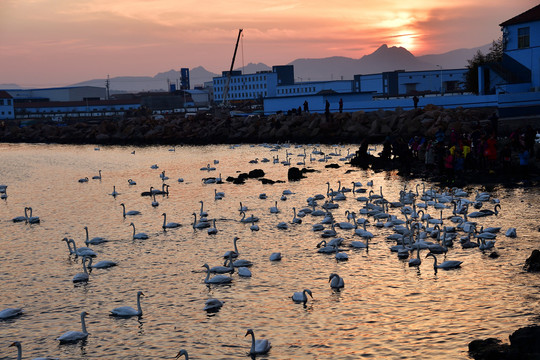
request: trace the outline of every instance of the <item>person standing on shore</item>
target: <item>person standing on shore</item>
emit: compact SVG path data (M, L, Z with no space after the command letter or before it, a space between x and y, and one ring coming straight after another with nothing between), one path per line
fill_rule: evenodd
M303 104L304 111L305 113L309 113L309 107L308 102L306 99Z
M330 111L330 104L328 100L326 100L325 107L325 113L327 123L329 121Z
M344 99L340 98L339 103L339 113L342 113L343 111L343 100Z
M414 107L416 110L418 107L419 98L416 95L413 97Z
M519 156L520 168L520 174L522 179L527 179L529 174L529 166L530 154L528 150L525 146L521 146L518 156Z

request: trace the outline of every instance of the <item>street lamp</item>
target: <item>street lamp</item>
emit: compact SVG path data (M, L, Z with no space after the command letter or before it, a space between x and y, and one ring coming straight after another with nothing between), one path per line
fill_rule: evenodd
M443 73L443 69L441 65L436 65L440 70L440 81L441 85L440 89L441 97L443 94L443 77L442 79Z

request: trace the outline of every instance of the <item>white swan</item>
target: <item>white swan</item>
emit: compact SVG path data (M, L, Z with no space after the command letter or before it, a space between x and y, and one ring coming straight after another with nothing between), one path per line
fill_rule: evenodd
M259 218L253 215L250 216L246 218L246 215L244 211L241 212L242 216L242 217L240 221L244 223L257 222L259 221Z
M18 216L12 219L13 222L20 222L27 221L28 216L27 213L28 208L26 206L24 210L25 214L24 216Z
M176 356L175 359L177 359L181 357L183 355L185 356L185 360L189 360L188 352L186 350L182 349L181 349Z
M78 273L73 277L72 281L75 283L82 282L86 282L89 280L89 276L87 271L86 262L87 258L88 257L84 256L82 258L83 271L82 273Z
M426 256L426 259L429 255L430 256L434 258L434 268L437 269L451 269L459 267L463 263L462 261L458 261L452 260L445 261L439 265L438 266L437 258L434 254L430 253L429 252Z
M31 224L40 223L40 218L36 216L32 216L32 211L33 213L32 207L28 207L28 213L27 222Z
M114 185L113 186L113 190L111 194L110 195L114 197L118 196L119 195L121 194L117 192Z
M287 223L282 221L277 224L277 228L279 229L286 230L288 229L288 225Z
M92 179L101 180L102 178L101 174L101 170L98 171L99 175L93 176Z
M213 235L217 234L218 230L216 226L216 221L217 220L213 219L213 226L208 228L207 231L208 235Z
M344 287L344 280L338 274L332 273L329 277L330 287L334 289L340 289Z
M204 310L210 312L219 310L223 305L223 302L217 299L213 298L206 300Z
M259 226L257 224L256 225L254 221L252 221L252 225L250 226L250 230L253 231L259 231Z
M225 262L223 266L215 266L211 268L209 268L210 273L221 274L228 273L232 273L234 272L234 268L232 264L232 256L229 256L229 257ZM226 265L229 264L228 266Z
M239 237L234 237L233 240L234 250L230 250L226 252L223 256L225 258L230 258L228 257L237 258L239 254L239 252L237 246L237 242L239 239Z
M269 258L270 261L280 261L282 258L282 256L280 252L275 252L271 254Z
M77 248L75 241L72 239L66 240L66 238L64 238L64 241L67 241L73 245L73 253L77 256L89 256L94 257L98 255L91 249L87 247L83 247Z
M236 259L238 260L234 260L232 264L233 266L238 268L243 267L250 267L254 264L251 261L243 259Z
M4 320L19 316L23 314L23 309L21 308L7 308L0 311L0 320Z
M408 265L411 266L420 266L421 264L420 251L420 247L417 247L417 256L418 257L409 259Z
M251 271L246 267L243 266L238 268L238 275L242 277L251 277L252 275Z
M210 277L210 269L207 263L202 266L207 269L207 273L206 277L203 281L207 284L227 284L231 282L232 282L232 278L228 276L222 275L217 275L211 278Z
M336 250L335 259L338 261L347 261L349 259L348 254L347 254L343 252L338 252L338 250ZM334 246L337 248L337 247L335 244Z
M80 315L81 319L82 330L81 332L77 331L69 331L65 333L56 339L60 342L60 344L75 342L77 341L86 339L88 337L88 333L86 329L85 318L87 316L87 312L83 311Z
M267 353L270 349L271 345L270 341L263 339L256 340L255 337L254 333L252 329L248 329L245 335L246 336L250 334L252 337L252 342L250 350L250 354L252 355L263 354Z
M224 196L225 198L225 193L223 192L218 192L217 189L214 189L215 200L219 200L223 199Z
M162 213L163 219L163 223L162 228L164 229L180 227L181 226L180 224L175 222L171 222L167 223L166 220L166 213Z
M101 237L95 237L91 239L89 239L88 227L86 226L84 227L86 234L86 238L85 242L88 246L90 244L94 245L103 243L109 241Z
M14 341L10 346L10 347L13 346L17 347L18 352L17 359L17 360L21 360L22 358L22 350L21 343L18 341ZM45 357L39 357L37 358L32 359L34 360L58 360L57 358Z
M202 203L201 204L200 210L199 214L201 218L203 217L207 217L208 215L208 213L207 212L203 210L204 202L202 200L198 202Z
M123 203L119 204L122 206L123 210L123 217L130 216L139 215L142 213L139 211L135 210L131 210L127 212L125 210L125 204Z
M129 226L132 226L133 228L133 235L132 239L140 239L138 240L148 239L148 235L146 233L142 232L143 233L138 233L136 234L135 226L133 222L131 222Z
M308 300L306 293L307 294L308 294L313 298L311 290L307 289L302 290L304 291L298 292L294 292L294 294L292 296L292 300L295 302L301 302L305 304Z
M88 268L100 268L100 269L112 267L117 265L117 263L113 261L109 260L104 260L100 261L94 265L93 264L93 258L91 257L90 256L89 261Z
M367 237L365 243L361 241L351 241L350 243L350 247L358 249L368 249L369 245L369 237Z
M80 183L88 182L89 178L88 180L88 177L84 177L86 178L82 178L77 181Z
M242 202L240 202L239 209L240 212L244 212L248 210L248 207L243 205Z
M296 224L300 224L302 223L302 219L298 218L296 213L296 209L295 207L291 208L293 209L293 216L292 223Z
M144 295L142 291L138 291L137 294L137 309L128 306L124 306L115 308L110 312L110 316L123 317L142 316L142 311L140 301L140 297Z
M279 213L280 211L277 206L277 201L275 201L275 206L269 208L271 214L272 213Z
M193 228L200 229L206 228L210 227L210 225L207 221L203 221L197 222L197 217L196 213L192 213L194 217Z
M136 185L136 182L134 180L130 179L128 179L128 184L131 185Z
M152 194L152 199L153 197L151 204L151 206L155 207L159 206L159 202L156 199L156 194Z

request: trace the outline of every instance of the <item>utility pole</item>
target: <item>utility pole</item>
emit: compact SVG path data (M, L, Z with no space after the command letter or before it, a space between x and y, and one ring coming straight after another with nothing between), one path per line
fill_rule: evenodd
M110 96L110 82L109 75L107 75L106 84L106 100L109 100Z

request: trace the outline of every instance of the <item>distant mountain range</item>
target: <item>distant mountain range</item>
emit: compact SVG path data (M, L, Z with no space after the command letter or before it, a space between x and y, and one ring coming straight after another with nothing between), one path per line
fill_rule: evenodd
M406 49L402 47L389 47L385 45L380 46L376 51L359 59L343 57L333 57L317 59L297 59L286 65L294 65L296 81L352 80L355 74L372 74L387 71L401 70L412 71L437 69L441 67L445 69L454 69L467 67L468 61L479 51L485 54L489 52L490 44L475 48L454 50L446 53L435 55L427 55L416 57ZM175 83L179 82L180 76L180 71L171 70L159 73L154 76L133 76L115 77L110 79L111 92L166 91L168 82ZM214 77L222 75L210 72L200 66L190 69L190 81L191 87L200 86ZM254 73L258 71L270 71L271 67L262 63L255 64L251 63L244 67L235 70L241 70L246 74ZM105 87L105 79L95 79L74 84L71 86L92 86ZM0 85L0 88L18 88L16 84Z

